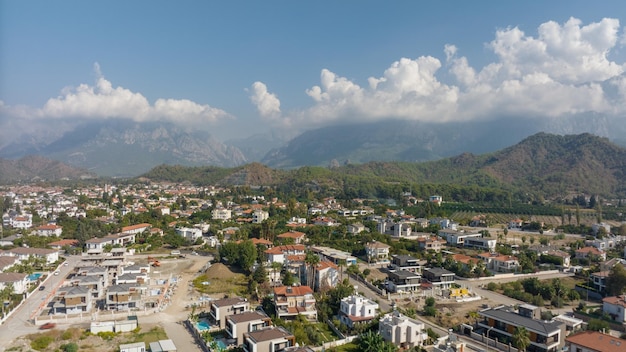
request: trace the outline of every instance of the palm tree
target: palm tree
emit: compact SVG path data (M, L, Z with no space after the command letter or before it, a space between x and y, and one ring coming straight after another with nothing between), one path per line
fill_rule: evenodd
M526 349L530 344L529 332L527 331L525 327L518 326L517 328L516 326L514 333L513 333L511 338L513 346L515 347L520 351L525 351Z
M276 272L280 272L282 269L282 264L279 262L272 262L271 265L271 267L273 271L272 282L272 286L275 286L275 281L274 281L276 277Z
M345 259L341 259L338 261L338 265L340 270L340 280L343 284L343 269L346 265L346 261Z
M307 285L312 288L313 288L314 276L314 272L315 268L319 262L320 260L319 256L311 252L307 252L305 258L305 262L307 266Z

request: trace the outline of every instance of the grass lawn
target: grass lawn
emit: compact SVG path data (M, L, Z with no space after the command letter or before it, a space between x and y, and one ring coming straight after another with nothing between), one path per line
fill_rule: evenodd
M232 276L220 278L210 278L205 275L202 275L193 280L194 288L199 292L205 294L232 293L239 294L245 293L247 289L247 280L244 274L233 274Z
M340 346L331 348L326 351L333 352L358 352L359 350L359 346L353 342L352 342Z
M319 322L315 324L315 325L320 334L323 336L323 342L328 342L336 340L338 338L334 332L332 331L328 325L324 323Z
M161 340L168 339L167 335L162 327L156 326L151 329L152 330L146 331L141 331L138 333L132 335L132 339L125 343L145 342L147 344Z

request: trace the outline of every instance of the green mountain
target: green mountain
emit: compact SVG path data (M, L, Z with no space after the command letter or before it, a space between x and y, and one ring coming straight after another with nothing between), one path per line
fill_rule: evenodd
M275 186L279 188L338 189L355 196L380 195L390 191L384 185L395 184L428 187L424 192L440 192L446 184L445 192L468 192L467 189L453 189L460 186L476 190L468 198L484 197L485 189L490 189L499 195L511 193L533 193L548 197L567 196L571 194L593 194L605 196L626 195L626 149L613 144L607 139L588 134L562 136L543 133L538 133L512 146L493 153L478 155L466 153L436 161L420 162L371 162L360 164L351 164L329 168L308 166L290 170L276 170L257 163L227 169L212 167L185 168L178 166L161 166L142 176L154 180L180 181L184 180L204 184Z
M84 169L75 168L61 162L37 156L27 156L17 160L13 160L0 158L0 184L5 184L21 182L46 181L55 181L65 179L78 179L95 178L95 174L91 173Z

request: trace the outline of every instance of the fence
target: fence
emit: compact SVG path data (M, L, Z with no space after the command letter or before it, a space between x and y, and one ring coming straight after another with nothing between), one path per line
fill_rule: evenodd
M323 344L322 346L315 347L311 348L315 351L321 351L343 345L349 343L358 338L358 336L354 335L356 336L349 336L344 339L337 340L328 342Z
M490 338L484 335L473 332L471 332L470 337L475 340L483 343L490 347L494 347L496 349L500 351L509 352L519 352L517 348L513 347L509 344L505 344L500 342L496 339Z

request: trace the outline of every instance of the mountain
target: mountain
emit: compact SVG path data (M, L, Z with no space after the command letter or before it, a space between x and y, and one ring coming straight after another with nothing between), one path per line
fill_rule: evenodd
M571 134L590 133L615 139L622 138L626 131L625 125L619 121L593 114L582 114L569 119L534 119L526 117L520 117L488 121L476 121L445 123L431 123L411 121L388 121L372 123L361 123L321 128L305 132L288 142L285 146L271 150L260 162L274 168L295 168L306 165L327 166L333 164L365 163L372 161L405 161L410 162L436 160L465 153L481 154L496 151L514 144L531 135L541 132L560 134Z
M327 168L307 166L288 170L274 170L257 163L230 169L204 168L160 167L143 176L155 180L181 181L185 179L207 184L222 184L257 185L299 188L336 188L360 196L369 196L392 184L414 184L434 192L442 192L435 185L450 185L449 192L459 197L465 192L455 187L468 187L475 198L489 197L484 190L489 189L497 193L539 194L545 197L561 197L573 194L594 194L606 197L626 195L626 149L611 142L607 139L589 134L561 135L538 133L500 151L478 155L465 153L435 161L421 162L372 162Z
M78 179L93 178L97 176L83 169L79 169L58 161L52 160L37 156L27 156L17 160L12 160L0 158L0 183L4 184L21 182L44 181L52 181L64 179Z
M0 150L0 156L31 153L62 161L76 167L85 168L102 176L125 177L139 175L160 164L177 164L190 166L199 165L215 165L225 167L231 167L247 163L247 159L238 148L224 144L204 131L187 132L171 124L159 123L138 123L118 120L116 121L96 122L82 125L47 144L30 142L30 148L14 144L5 147Z

